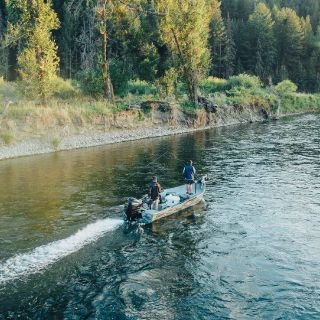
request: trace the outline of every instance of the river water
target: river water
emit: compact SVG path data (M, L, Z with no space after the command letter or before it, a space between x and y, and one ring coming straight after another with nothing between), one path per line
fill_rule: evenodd
M0 166L0 319L236 319L320 319L320 116L311 114L269 123L236 126L170 137L145 140L116 145L1 161ZM128 226L123 223L121 205L128 196L139 196L143 194L152 175L157 174L163 187L170 187L182 183L181 174L183 161L193 159L199 175L206 173L210 176L204 202L176 216L167 218L148 227Z

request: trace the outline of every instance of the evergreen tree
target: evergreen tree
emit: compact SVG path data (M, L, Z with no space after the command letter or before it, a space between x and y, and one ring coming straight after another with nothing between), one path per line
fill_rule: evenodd
M225 66L226 52L227 37L226 30L223 19L221 15L220 7L221 3L218 1L214 3L215 7L213 9L214 14L213 15L210 26L210 37L209 41L211 52L212 62L211 73L216 76L221 77L221 78L225 76Z
M311 21L309 15L305 18L301 17L301 22L303 34L303 48L302 55L301 68L302 72L300 74L300 88L304 90L312 89L313 84L312 83L312 74L314 73L312 60L314 55L314 49L315 49L314 45L315 35L312 28Z
M97 50L96 45L97 32L96 27L96 18L93 11L93 7L89 2L69 0L65 0L62 6L61 19L61 28L58 39L59 47L59 52L61 59L61 72L64 77L69 78L74 77L79 70L90 67L93 68Z
M264 67L264 63L262 58L263 52L261 41L259 38L257 42L256 56L255 73L260 79L266 79L266 71Z
M235 67L236 49L235 43L233 39L232 24L230 17L231 16L228 16L226 26L227 24L226 35L226 39L225 60L225 78L228 78L234 74Z
M250 34L248 24L246 21L240 20L235 20L232 25L233 27L234 40L236 45L236 62L237 60L236 74L243 72L253 72L252 69L253 64L252 63L253 55L251 42L250 41Z
M250 15L249 20L250 40L253 59L251 63L252 67L251 71L257 71L259 68L259 73L256 73L265 82L272 74L276 52L274 30L273 31L274 22L271 15L271 12L267 6L263 3L259 3L256 7L253 13Z
M297 15L295 11L289 8L285 8L279 9L276 6L273 11L274 11L275 21L275 32L277 39L277 45L278 49L277 62L278 66L277 68L278 72L284 67L287 71L291 80L295 81L299 81L299 65L302 57L304 36L300 18Z

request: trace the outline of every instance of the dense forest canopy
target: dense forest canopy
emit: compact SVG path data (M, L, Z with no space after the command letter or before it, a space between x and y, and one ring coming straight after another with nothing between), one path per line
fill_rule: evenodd
M182 77L188 89L190 100L196 99L197 85L201 78L208 75L226 79L235 74L246 73L259 76L265 84L276 83L288 78L296 82L300 90L314 92L320 91L320 0L221 0L51 0L0 0L0 33L1 41L0 66L0 76L7 80L23 79L28 87L33 82L46 93L50 79L55 73L66 79L74 79L85 84L85 89L90 94L98 94L103 92L108 100L112 101L114 92L121 95L124 91L127 83L130 79L145 80L149 82L176 81L175 77Z

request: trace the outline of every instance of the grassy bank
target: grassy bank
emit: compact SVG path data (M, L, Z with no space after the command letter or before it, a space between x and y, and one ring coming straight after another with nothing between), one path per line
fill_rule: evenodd
M195 106L189 101L182 85L176 84L171 88L165 90L143 81L129 81L126 96L117 97L114 104L107 103L103 97L92 97L85 95L77 83L57 79L52 97L48 100L45 107L40 99L27 98L27 94L23 92L18 83L10 83L0 80L0 144L4 146L32 138L40 139L49 137L55 149L59 149L60 140L69 135L97 131L106 131L116 129L124 129L157 125L164 123L171 126L186 126L197 127L214 125L222 116L231 118L242 112L244 107L255 114L263 111L264 117L277 117L285 114L320 110L320 95L307 94L296 92L296 86L289 81L285 81L275 86L265 88L257 77L242 74L226 80L210 77L200 83L201 96L215 107L214 111L208 111L203 105ZM154 113L154 106L158 109L161 103L165 103L163 112ZM164 92L171 92L165 96Z

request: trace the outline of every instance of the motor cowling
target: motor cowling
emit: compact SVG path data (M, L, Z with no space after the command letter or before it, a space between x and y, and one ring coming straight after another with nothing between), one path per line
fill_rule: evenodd
M143 204L142 201L139 200L135 198L129 198L126 203L125 206L125 213L128 221L135 221L141 218L142 218L141 209Z

